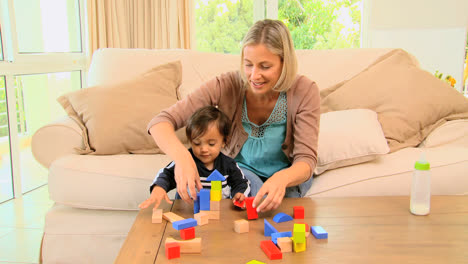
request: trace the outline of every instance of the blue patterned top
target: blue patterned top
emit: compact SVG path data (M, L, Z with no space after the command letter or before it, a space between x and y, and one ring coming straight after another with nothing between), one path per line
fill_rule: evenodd
M284 142L286 134L287 112L287 98L285 92L281 92L274 108L267 121L263 124L259 126L249 121L247 113L246 101L244 97L242 117L242 123L245 131L249 135L241 150L235 159L240 167L250 170L259 176L267 178L271 176L278 171L290 166L290 162L282 150L282 143Z

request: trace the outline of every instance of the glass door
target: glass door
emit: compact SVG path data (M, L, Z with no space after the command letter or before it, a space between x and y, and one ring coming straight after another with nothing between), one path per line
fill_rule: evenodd
M38 0L34 1L26 0L1 0L0 5L0 24L2 31L0 61L0 152L1 156L0 179L0 202L16 197L41 186L47 183L47 170L34 159L31 150L31 140L34 133L41 127L57 119L66 115L56 100L62 94L79 89L83 86L84 74L87 63L87 55L83 49L85 45L84 20L84 1L76 0Z

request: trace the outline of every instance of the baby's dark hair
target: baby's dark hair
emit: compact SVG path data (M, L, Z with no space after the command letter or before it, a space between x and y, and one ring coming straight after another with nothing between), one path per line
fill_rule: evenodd
M186 128L186 135L190 142L191 141L203 135L206 131L209 125L216 121L219 132L224 137L224 141L226 144L230 132L231 122L227 116L221 111L217 108L213 106L205 106L195 111L188 121Z

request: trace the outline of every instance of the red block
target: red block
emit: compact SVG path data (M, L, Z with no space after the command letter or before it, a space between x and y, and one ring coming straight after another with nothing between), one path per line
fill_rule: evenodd
M195 227L189 227L191 228L181 229L180 232L180 236L183 240L187 240L195 238Z
M282 253L278 247L270 240L264 240L266 241L261 241L261 247L270 260L282 259Z
M293 207L294 213L294 219L304 219L304 207L302 206L295 206Z
M166 255L167 259L181 258L180 257L180 246L178 243L174 242L170 243L166 243L165 246Z
M247 197L245 200L246 207L247 211L247 218L250 220L254 219L258 219L258 214L255 208L252 207L252 204L255 197Z
M244 208L245 204L245 200L241 202L236 201L235 200L234 205L241 208Z

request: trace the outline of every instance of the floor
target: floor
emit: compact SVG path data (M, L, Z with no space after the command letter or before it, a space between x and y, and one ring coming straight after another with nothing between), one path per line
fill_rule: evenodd
M45 216L49 208L54 204L49 198L48 189L48 184L41 187L26 194L21 198L14 199L0 204L0 264L13 263L39 263L39 252L43 229Z

